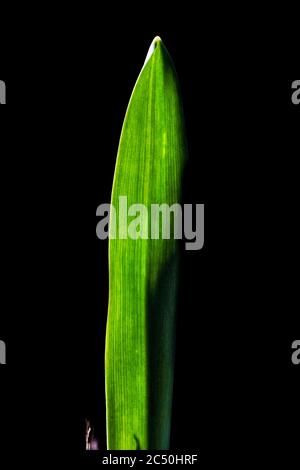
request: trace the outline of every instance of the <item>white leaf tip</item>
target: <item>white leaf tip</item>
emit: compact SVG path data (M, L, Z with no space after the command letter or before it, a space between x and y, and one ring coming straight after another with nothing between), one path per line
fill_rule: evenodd
M162 43L162 39L158 36L156 36L153 40L148 51L145 61L144 66L148 61L153 53L155 49L159 43Z
M158 43L162 42L162 39L158 36L156 36L153 41L153 42L151 43L156 45Z

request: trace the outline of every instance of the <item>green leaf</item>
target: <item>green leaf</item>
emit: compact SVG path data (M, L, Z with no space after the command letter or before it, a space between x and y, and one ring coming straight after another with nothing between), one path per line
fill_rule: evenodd
M110 282L105 364L108 450L153 449L169 449L174 369L175 319L179 255L177 241L173 239L119 239L119 230L127 230L127 222L119 207L119 196L127 196L128 207L133 204L144 204L148 210L148 220L142 219L142 225L149 233L151 229L151 204L172 204L180 202L183 167L187 154L183 115L176 73L171 59L161 39L156 37L151 45L146 60L133 91L124 122L118 152L112 195L112 204L116 209L116 239L109 238L109 274Z

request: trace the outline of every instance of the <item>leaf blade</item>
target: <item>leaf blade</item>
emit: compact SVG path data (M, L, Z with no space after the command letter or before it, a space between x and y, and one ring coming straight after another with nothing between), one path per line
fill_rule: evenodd
M118 238L109 242L109 263L110 285L106 345L106 393L108 449L136 449L137 445L142 449L165 449L169 447L174 360L175 317L178 264L177 242L173 240L131 239L122 240ZM118 152L112 195L112 205L116 208L117 232L121 228L126 229L126 219L120 218L119 197L128 196L128 206L138 203L145 205L151 214L151 204L167 204L171 206L180 201L182 172L187 155L182 108L175 69L167 51L158 37L153 42L131 97L124 122Z

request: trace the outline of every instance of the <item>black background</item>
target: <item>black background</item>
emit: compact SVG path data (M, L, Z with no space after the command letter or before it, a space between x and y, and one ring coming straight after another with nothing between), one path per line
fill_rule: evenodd
M257 42L241 28L233 34L224 28L215 37L215 30L205 31L203 19L196 30L182 19L183 29L170 22L162 26L120 29L102 19L99 26L85 17L80 27L71 23L63 34L63 26L40 42L42 23L36 33L15 42L7 35L0 68L1 77L7 84L7 107L1 110L1 133L3 241L2 249L4 282L0 337L8 342L8 365L1 368L1 425L3 449L22 448L25 455L33 456L41 450L51 458L63 451L69 458L79 456L84 447L85 418L91 419L101 449L105 449L105 418L103 358L108 286L107 243L97 240L95 210L100 203L109 202L119 135L130 94L153 37L160 34L173 59L181 85L190 155L184 182L184 203L205 203L205 247L199 252L183 251L178 314L178 333L171 450L199 449L203 462L257 460L262 450L265 461L296 455L300 416L297 406L299 369L291 364L291 343L299 337L297 288L298 278L298 187L297 164L300 108L291 104L291 83L295 79L292 60L283 60L275 44L271 45L268 36Z

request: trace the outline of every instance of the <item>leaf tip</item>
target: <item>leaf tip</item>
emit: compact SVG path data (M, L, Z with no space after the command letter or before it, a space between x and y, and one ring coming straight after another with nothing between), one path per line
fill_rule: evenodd
M162 43L162 39L158 36L156 36L153 40L148 51L145 61L144 66L148 61L152 55L155 49L158 45Z
M162 38L161 40L160 36L156 36L153 41L152 44L157 45L157 44L162 42Z

